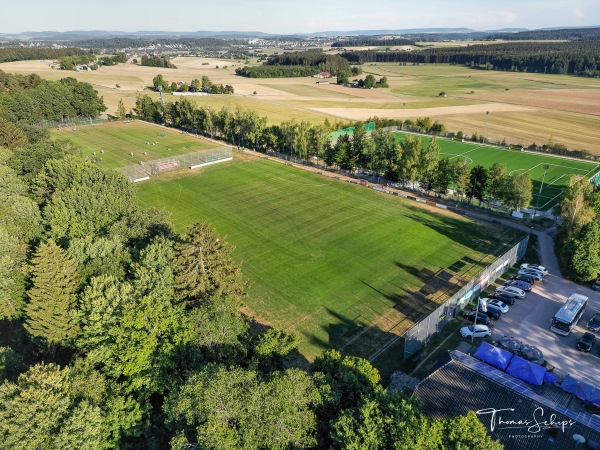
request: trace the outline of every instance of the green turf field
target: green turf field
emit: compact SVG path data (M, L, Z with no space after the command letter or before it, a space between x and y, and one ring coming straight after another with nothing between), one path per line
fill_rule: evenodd
M95 161L99 166L107 168L117 168L164 158L175 155L185 154L216 147L216 144L184 134L175 129L168 129L138 121L129 121L129 123L113 122L98 125L82 126L77 126L73 132L71 128L65 128L60 131L53 130L51 135L55 139L67 138L79 146L82 150L83 156Z
M301 352L310 359L323 349L333 346L349 353L367 357L426 314L464 283L466 277L473 275L520 239L514 232L488 224L481 226L464 219L430 212L399 198L379 193L361 186L344 183L271 161L238 155L233 161L205 168L202 172L163 180L159 176L139 185L138 196L141 207L162 207L170 212L179 232L198 219L207 221L236 248L234 256L243 263L242 271L251 282L246 303L262 321L297 333L302 337Z
M600 170L600 165L596 163L563 158L529 152L522 152L470 142L451 141L444 139L439 139L441 150L440 157L465 158L471 167L479 165L487 168L497 162L505 164L509 175L523 171L529 171L533 181L533 197L531 207L538 205L539 210L547 210L553 207L559 200L562 190L566 187L571 175L578 175L588 179ZM419 136L425 146L429 143L431 137ZM402 140L406 138L406 133L396 133L397 139ZM544 165L549 165L544 177ZM538 199L541 187L541 194ZM542 179L544 183L542 188Z

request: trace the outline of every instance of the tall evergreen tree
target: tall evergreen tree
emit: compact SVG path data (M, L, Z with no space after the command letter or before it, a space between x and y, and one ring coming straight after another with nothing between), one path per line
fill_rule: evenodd
M176 245L176 253L174 265L174 285L176 298L185 302L188 307L194 307L207 302L211 297L227 295L239 299L243 292L243 285L240 268L233 260L231 256L233 248L217 236L216 232L207 223L199 222L191 226L186 235L180 243Z
M45 243L41 243L37 250L32 262L32 286L27 293L29 301L26 307L26 316L25 327L32 336L51 345L71 346L78 333L78 326L74 316L77 299L78 283L77 266L52 239Z

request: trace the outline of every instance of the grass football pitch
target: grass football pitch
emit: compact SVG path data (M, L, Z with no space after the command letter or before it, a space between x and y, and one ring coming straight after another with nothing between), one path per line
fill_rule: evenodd
M538 206L539 210L548 210L558 203L562 191L568 184L571 175L576 175L588 179L600 170L600 165L596 163L563 158L529 152L522 152L469 142L452 141L445 139L439 139L441 151L440 157L458 158L466 159L470 167L478 165L488 168L496 162L505 164L508 174L514 174L525 171L529 171L533 182L533 197L530 207ZM412 136L422 140L424 147L429 144L430 138L426 136ZM397 139L403 141L406 137L405 133L396 133ZM544 177L546 164L548 168Z
M435 213L361 186L347 184L271 161L239 155L233 161L209 167L197 173L175 177L157 177L138 185L138 196L141 207L160 207L171 212L173 221L180 232L195 221L207 221L235 247L234 257L243 263L242 270L251 283L245 303L261 322L296 332L302 339L300 350L310 360L324 348L334 347L351 354L368 357L431 311L481 269L519 240L515 232L488 224L482 225L445 213Z
M58 131L53 129L52 134L53 139L69 139L81 148L83 155L93 161L101 167L108 168L120 168L132 165L169 157L213 148L220 145L184 134L175 129L169 129L134 120L126 122L113 122L97 125L79 126L73 131L73 127L66 127Z

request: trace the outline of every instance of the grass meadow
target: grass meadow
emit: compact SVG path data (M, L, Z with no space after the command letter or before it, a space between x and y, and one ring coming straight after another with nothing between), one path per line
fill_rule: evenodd
M250 284L246 304L260 322L296 332L302 339L300 351L310 360L322 350L331 347L353 354L368 357L408 328L450 295L470 277L519 240L515 232L488 224L484 226L447 213L433 212L400 199L355 185L346 184L275 162L237 154L234 161L205 168L195 174L157 177L138 185L138 196L141 207L159 207L169 210L179 233L197 220L207 221L236 248L234 254Z
M487 168L497 162L505 164L508 174L513 174L524 171L529 171L534 184L532 206L538 205L539 210L547 210L553 207L558 201L563 189L567 186L571 175L575 175L589 178L600 170L600 164L563 158L535 153L510 150L476 143L455 141L444 139L439 139L441 150L440 157L459 158L466 159L471 167L479 165ZM429 144L430 138L426 136L417 136L422 140L424 147ZM407 137L405 133L396 133L397 140L403 140ZM544 177L544 165L549 166ZM542 188L542 179L544 183Z

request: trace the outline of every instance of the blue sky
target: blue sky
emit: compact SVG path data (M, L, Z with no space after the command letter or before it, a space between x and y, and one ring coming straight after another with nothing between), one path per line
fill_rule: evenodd
M394 29L445 27L464 27L480 30L507 28L530 28L600 25L600 0L432 0L428 1L382 0L294 0L222 0L218 1L184 0L169 2L154 0L100 0L96 1L40 0L29 0L24 3L7 0L1 9L0 32L9 33L28 31L107 30L116 31L163 30L172 31L225 30L258 31L287 34L334 30Z

